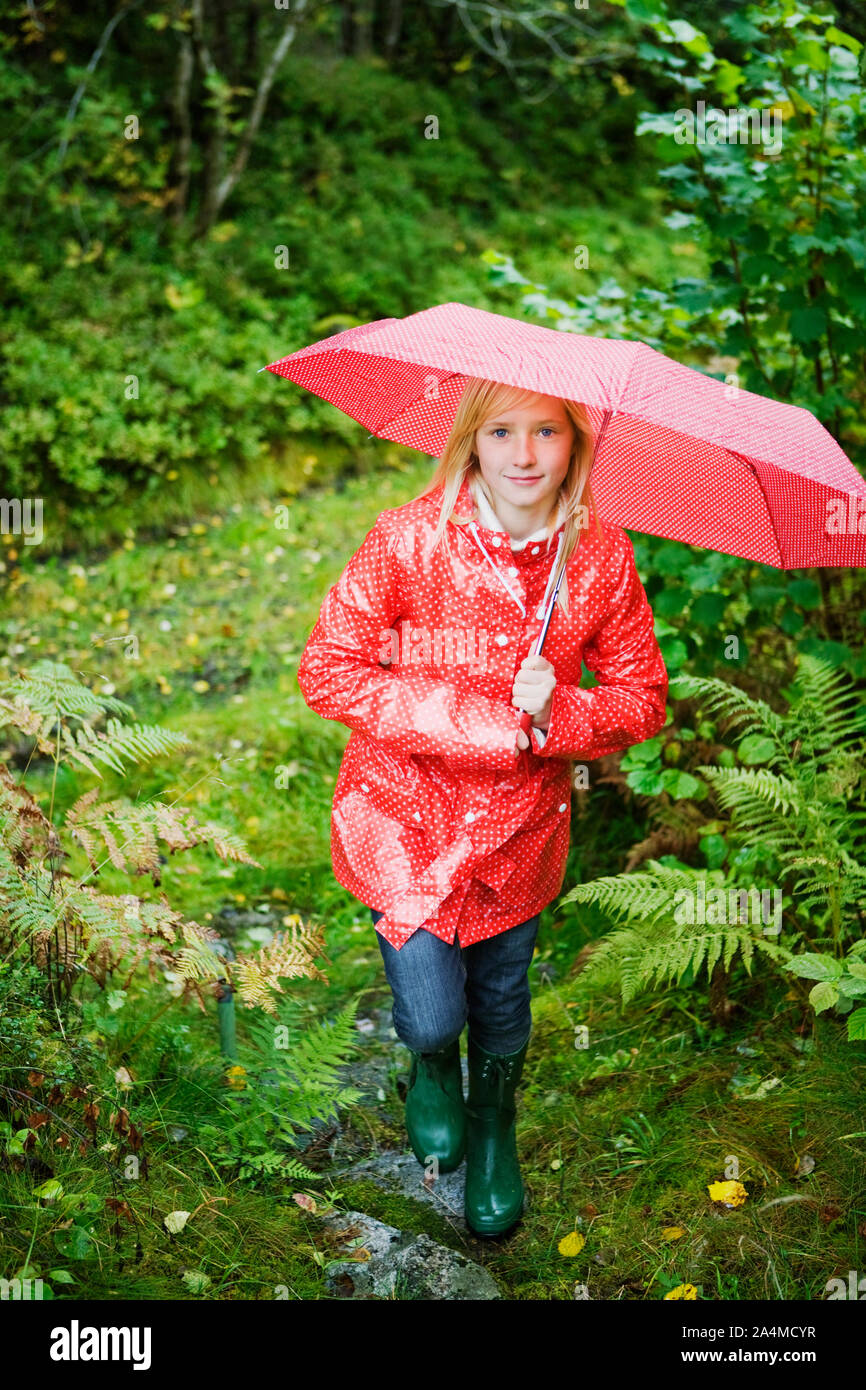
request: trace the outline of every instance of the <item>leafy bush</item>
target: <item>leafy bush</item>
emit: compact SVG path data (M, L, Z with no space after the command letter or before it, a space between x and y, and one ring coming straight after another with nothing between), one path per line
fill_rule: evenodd
M282 1001L273 1021L256 1017L249 1025L249 1040L240 1046L238 1064L229 1072L236 1088L226 1096L226 1113L218 1126L204 1126L200 1132L216 1165L236 1171L239 1178L258 1180L275 1176L310 1179L318 1176L293 1155L297 1141L295 1132L312 1130L316 1125L336 1117L339 1110L353 1105L363 1093L342 1081L338 1072L358 1045L354 1021L358 1000L354 998L330 1021L302 1022L292 1001Z
M721 680L681 676L671 686L675 695L697 698L706 716L716 714L738 728L737 767L699 766L720 815L705 821L701 843L711 867L692 867L671 855L649 860L644 871L616 875L576 886L563 901L595 904L622 923L596 946L583 973L590 989L619 984L624 1003L642 990L672 982L692 984L701 972L727 971L737 953L749 972L756 950L782 970L819 981L808 998L818 1012L833 1006L848 1018L848 1040L866 1039L866 1007L851 1011L855 998L866 997L862 904L866 896L866 705L844 675L819 660L803 655L797 677L785 693L790 708L783 714ZM772 926L768 910L770 891L775 895Z
M230 962L213 949L218 934L173 910L163 894L159 901L101 893L90 880L98 876L100 851L116 869L160 881L159 841L173 853L210 843L221 858L256 865L237 836L214 823L200 823L190 811L158 801L143 803L120 797L100 803L97 787L82 795L69 810L64 828L87 854L91 872L80 879L64 870L60 831L26 787L0 763L0 809L5 813L0 835L0 938L7 953L23 953L44 972L51 1004L69 995L77 980L89 975L101 985L122 969L130 980L140 963L178 973L204 1008L199 982L232 981L246 1003L274 1011L272 990L286 977L325 978L313 961L324 945L321 929L299 923L277 936L266 951ZM38 752L52 759L55 780L60 765L75 763L100 778L99 762L123 773L126 762L137 763L188 744L187 736L154 726L123 724L115 715L133 713L128 705L114 697L99 695L81 683L67 665L43 660L0 686L0 725L16 729L35 741L27 762ZM107 716L105 730L95 724Z

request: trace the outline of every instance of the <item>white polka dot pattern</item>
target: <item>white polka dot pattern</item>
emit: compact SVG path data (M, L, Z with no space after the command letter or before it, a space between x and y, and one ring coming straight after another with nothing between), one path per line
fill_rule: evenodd
M551 902L562 886L569 842L570 759L589 760L651 737L664 723L668 678L653 631L653 615L635 568L632 543L622 527L605 522L601 541L593 529L584 534L568 565L569 615L555 608L543 652L557 674L544 746L532 730L532 751L517 752L520 713L511 703L515 673L542 627L536 612L545 594L559 531L548 544L512 550L508 533L475 524L485 549L500 552L502 569L515 571L507 590L487 563L466 523L447 523L451 553L431 547L442 490L383 512L324 600L299 662L298 681L307 704L325 718L339 720L351 729L334 792L331 846L335 876L356 898L384 913L374 928L399 949L418 927L468 946L527 920ZM383 663L383 638L394 630L405 654L407 632L421 628L456 631L481 630L506 639L488 641L483 663L442 665L421 650L420 659ZM457 515L470 517L474 504L466 478L457 499ZM581 658L600 683L592 690L580 690Z
M298 682L311 709L352 729L335 787L331 842L335 876L357 898L384 913L375 928L398 949L420 927L464 946L497 934L541 911L561 890L569 839L570 759L589 760L652 737L664 723L667 677L625 526L780 567L866 565L866 483L831 436L809 412L740 390L672 361L642 343L566 333L452 302L405 317L358 326L292 353L268 368L333 403L377 435L439 457L468 379L479 377L584 402L596 433L607 419L591 482L604 526L604 542L588 530L568 565L569 616L556 607L543 653L557 672L547 738L531 733L532 749L515 756L519 713L510 703L515 673L538 633L552 554L549 544L512 548L509 535L476 521L481 539L508 579L500 584L466 528L449 523L453 554L431 549L441 492L384 512L325 599L299 664ZM384 631L411 627L489 632L484 665L445 668L426 658L389 669L380 659ZM580 690L581 657L600 682L593 690ZM839 502L849 525L827 527L828 508ZM473 501L464 479L457 512L471 514Z
M269 365L269 369L335 404L378 436L440 456L468 377L482 377L585 403L596 432L606 411L613 411L593 469L592 486L601 515L615 524L781 567L866 565L866 482L837 443L810 412L726 384L672 360L643 343L568 333L458 303L443 303L402 319L383 319L336 334ZM828 525L828 508L846 520Z

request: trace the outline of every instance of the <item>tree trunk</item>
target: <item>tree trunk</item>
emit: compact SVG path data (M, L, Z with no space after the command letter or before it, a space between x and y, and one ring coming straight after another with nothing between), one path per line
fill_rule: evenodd
M385 56L388 60L393 57L398 47L402 29L403 15L402 0L390 0L387 9L387 15L385 28L383 36L383 47Z
M173 226L178 227L182 224L187 210L191 166L192 134L190 111L190 93L194 62L192 44L186 32L179 34L179 46L174 80L170 96L170 104L172 135L172 155L168 178L169 199L165 206L167 216Z
M204 8L203 0L193 0L190 7L194 53L203 79L210 84L210 93L214 103L210 108L210 122L204 157L203 184L194 236L201 237L214 222L218 211L218 190L223 177L226 154L226 109L221 93L214 89L221 76L212 55L205 33Z
M355 17L355 57L369 56L374 50L372 29L374 16L372 8L373 0L361 0L357 7Z
M240 137L235 154L227 173L225 169L227 158L227 119L226 108L218 93L206 152L203 189L193 236L197 239L206 235L243 173L254 141L258 132L276 74L297 32L297 23L286 21L281 35L262 72L246 124ZM192 0L193 43L202 73L210 78L212 85L221 78L204 35L203 0ZM295 0L293 15L297 21L305 11L308 0Z
M342 0L340 30L342 51L345 56L353 57L356 51L357 37L356 0Z
M709 1009L711 1020L714 1026L729 1027L731 1022L731 1017L737 1005L729 999L727 992L729 981L729 973L723 966L721 962L717 962L713 970L710 981L709 1004Z
M233 74L233 55L228 32L228 18L226 10L226 0L211 0L213 15L213 54L216 67L225 75Z
M247 11L245 30L244 71L248 75L255 71L258 65L258 31L259 15L255 0L250 0Z

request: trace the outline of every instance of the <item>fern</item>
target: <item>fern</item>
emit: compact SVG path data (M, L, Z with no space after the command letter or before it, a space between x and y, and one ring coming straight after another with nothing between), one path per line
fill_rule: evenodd
M650 919L669 910L672 896L678 889L693 887L695 876L686 868L676 869L650 859L648 871L606 877L576 887L567 894L562 901L595 902L604 913Z
M801 789L791 780L780 776L765 769L700 767L700 770L716 789L719 802L727 809L734 811L743 819L750 813L761 814L767 807L786 816L792 812L802 815L803 801Z
M69 759L80 763L96 776L102 777L93 760L103 763L121 774L124 770L124 761L139 763L189 746L190 740L184 734L154 726L133 725L123 726L115 719L108 719L105 731L95 730L86 722L75 734L65 726L61 726L62 745Z
M242 1179L253 1177L271 1177L278 1176L286 1179L308 1181L321 1181L321 1175L308 1168L297 1159L275 1150L266 1150L262 1153L247 1153L240 1158L238 1176ZM216 1160L226 1166L233 1166L237 1160L233 1154Z
M149 873L157 884L160 880L158 841L164 842L172 853L210 843L223 860L230 859L257 867L262 866L248 854L239 838L212 822L200 823L191 811L161 803L135 804L125 797L94 805L97 790L93 789L78 799L67 815L65 824L74 839L84 850L93 869L98 867L99 840L104 845L111 863L121 871L138 874ZM118 834L125 838L118 844Z
M866 896L866 814L864 810L866 735L866 706L846 675L816 658L801 654L797 676L785 694L790 708L783 715L722 680L678 676L674 693L698 697L702 712L716 714L738 728L740 739L755 733L770 741L772 752L765 766L697 767L726 819L713 825L730 843L730 875L735 874L739 851L752 866L762 859L775 879L787 885L793 904L789 922L795 943L808 948L830 934L837 959L847 941L861 937ZM712 874L650 859L645 870L600 879L573 889L563 901L592 902L619 923L596 947L580 977L591 989L618 985L625 1003L642 991L711 974L718 964L727 971L738 956L749 973L756 951L781 969L796 956L784 945L736 919L723 924L689 924L679 920L673 905L680 890L692 891L700 878L737 892L739 886L719 871Z
M739 725L741 737L757 730L780 739L783 731L783 722L765 701L751 698L741 689L716 679L680 674L670 683L675 686L674 693L679 697L699 697L703 707L709 715L717 715L727 719L734 725Z
M26 706L41 716L57 720L64 718L84 718L89 715L110 712L117 714L132 715L131 707L116 697L99 694L78 680L75 671L66 664L44 659L36 662L27 670L8 680L4 686L6 696L15 704Z
M272 943L245 961L235 962L232 968L232 979L246 1005L250 1008L257 1005L270 1014L278 1013L271 991L281 992L280 979L301 976L319 979L327 984L327 977L314 963L314 956L324 952L324 934L323 927L293 923L287 932L277 933Z
M86 974L103 986L113 973L123 970L128 981L139 965L181 975L184 994L203 1004L201 985L236 976L237 990L249 1005L273 1010L273 993L281 990L280 979L302 977L326 979L313 960L324 948L323 929L299 923L263 952L229 963L213 948L218 935L172 909L166 900L145 901L131 893L103 894L89 881L106 861L119 871L160 880L160 842L173 854L207 844L223 859L260 867L236 834L214 822L200 822L190 811L158 801L142 804L121 796L100 803L96 787L85 792L69 810L64 826L57 827L28 790L0 762L0 946L10 955L21 953L44 972L53 1003ZM123 724L115 715L132 713L124 702L89 690L64 663L44 661L0 684L0 728L7 725L35 741L33 751L51 758L56 768L65 763L78 764L100 779L99 762L123 774L126 765L179 749L190 741L183 735L155 726ZM85 852L91 871L81 882L60 866L69 854L62 848L61 831ZM94 721L106 717L106 730L96 730Z
M727 970L738 951L748 972L756 949L775 959L787 961L791 953L755 931L754 925L737 921L723 924L691 924L677 920L675 913L678 892L694 893L700 879L722 888L721 874L714 876L650 861L648 872L621 875L582 885L571 891L563 901L595 902L603 911L625 917L625 925L615 929L598 943L580 977L592 987L619 986L624 1005L641 992L664 984L680 984L688 971L694 980L704 970L709 976L719 961Z
M340 1073L359 1044L354 1022L358 1003L357 995L332 1020L309 1026L291 1001L280 1001L276 1023L256 1015L249 1022L249 1038L239 1044L239 1060L243 1067L244 1088L225 1097L226 1119L218 1126L207 1129L210 1152L219 1166L235 1168L240 1177L255 1180L271 1178L318 1178L295 1157L298 1133L332 1120L359 1100L363 1093L343 1080ZM276 1040L287 1043L285 1047L275 1047Z

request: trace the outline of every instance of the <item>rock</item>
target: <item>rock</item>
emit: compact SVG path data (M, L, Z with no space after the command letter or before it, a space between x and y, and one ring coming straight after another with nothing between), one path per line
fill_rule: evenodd
M247 930L257 930L265 926L275 930L279 925L281 910L274 909L263 913L255 909L245 908L227 904L219 908L209 923L218 932L221 928L228 937Z
M398 1192L412 1199L432 1205L462 1230L465 1226L464 1217L465 1164L426 1183L425 1172L411 1151L387 1150L377 1156L362 1160L340 1175L357 1179L366 1178L390 1193Z
M327 1277L330 1290L335 1296L353 1299L402 1297L441 1301L492 1300L502 1297L499 1289L487 1271L464 1255L437 1242L425 1234L406 1233L357 1211L330 1214L321 1220L335 1233L337 1250L344 1244L347 1255L353 1249L369 1252L369 1259L358 1260L337 1258L328 1265Z
M402 1274L405 1288L415 1297L420 1299L458 1301L471 1300L493 1300L502 1297L498 1287L487 1270L464 1255L438 1243L425 1234L420 1234L405 1249L395 1252L396 1272L388 1278L387 1293L392 1293L398 1274ZM383 1281L378 1282L384 1293Z

